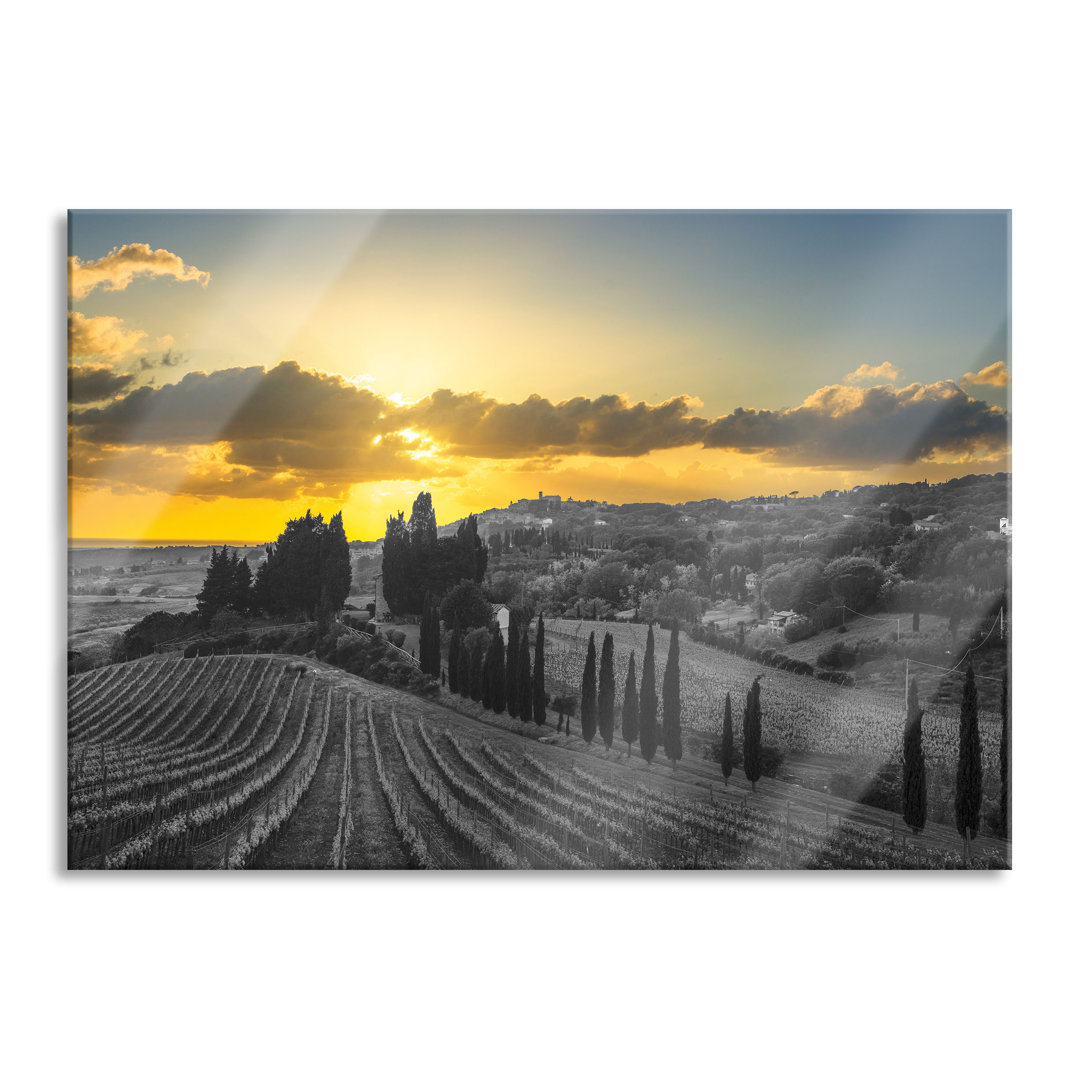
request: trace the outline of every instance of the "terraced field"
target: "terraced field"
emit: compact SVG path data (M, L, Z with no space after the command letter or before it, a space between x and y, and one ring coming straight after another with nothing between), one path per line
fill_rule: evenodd
M933 825L915 842L905 838L893 815L837 800L825 803L796 787L763 779L754 793L735 777L725 786L715 765L693 760L678 769L613 755L535 724L526 739L499 726L343 673L314 661L278 656L250 655L183 659L158 657L99 669L69 680L68 861L76 869L266 869L463 868L518 869L844 867L877 868L960 867L958 838ZM1008 848L979 840L974 866L1002 866L1008 862Z

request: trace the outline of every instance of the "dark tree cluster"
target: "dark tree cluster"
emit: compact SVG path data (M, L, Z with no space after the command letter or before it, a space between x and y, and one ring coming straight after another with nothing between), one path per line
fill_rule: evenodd
M388 519L382 554L382 582L384 595L391 612L396 615L421 613L427 595L443 598L461 581L480 583L487 570L488 546L479 538L475 514L462 522L455 536L439 538L430 493L421 492L414 502L409 522L405 522L403 512Z
M249 615L256 605L252 589L252 575L246 558L240 558L236 552L230 552L225 545L220 550L212 549L207 573L196 601L198 615L204 624L208 624L218 612L228 609L239 615Z
M267 546L265 561L257 573L254 585L254 608L268 614L327 619L332 614L341 610L349 593L351 574L348 543L340 511L325 523L321 514L313 516L309 510L305 516L289 521L275 543Z
M456 618L450 642L448 664L448 684L452 692L479 702L496 713L506 712L517 720L545 724L548 699L544 686L544 636L543 615L539 617L534 650L530 653L528 619L519 611L512 613L506 644L497 626L465 632L460 617Z

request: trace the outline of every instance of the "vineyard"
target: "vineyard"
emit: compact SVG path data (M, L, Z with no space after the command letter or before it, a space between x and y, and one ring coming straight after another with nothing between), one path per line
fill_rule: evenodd
M763 675L762 706L762 740L789 752L809 752L891 762L902 760L904 701L865 691L840 687L819 680L763 666L747 659L697 643L680 635L680 676L683 726L700 731L719 735L725 693L731 693L734 716L740 717L747 691L756 676ZM631 650L636 653L639 677L648 628L643 625L553 619L545 622L547 677L572 691L581 687L588 635L595 631L598 651L605 632L614 637L618 710ZM929 764L955 770L959 709L924 702L923 747ZM1001 718L984 705L980 710L984 775L997 774ZM671 632L655 627L656 686L662 685ZM997 709L996 699L989 701L990 709Z
M409 695L298 658L247 655L143 660L94 670L69 681L68 863L74 869L490 868L495 869L702 868L901 868L961 866L955 846L926 835L914 845L890 828L867 822L852 804L778 800L775 793L748 798L746 787L721 785L701 764L675 778L668 768L653 770L518 736ZM988 846L974 859L974 866L1004 866L1002 854Z

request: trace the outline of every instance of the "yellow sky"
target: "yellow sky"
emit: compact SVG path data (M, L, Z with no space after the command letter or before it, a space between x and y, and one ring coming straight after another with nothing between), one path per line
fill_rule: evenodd
M73 216L69 333L72 416L70 535L77 537L273 539L290 515L341 510L351 538L376 538L389 516L429 489L441 523L543 490L580 499L671 502L848 487L854 484L1008 471L1007 218L1000 215L422 215L89 214Z

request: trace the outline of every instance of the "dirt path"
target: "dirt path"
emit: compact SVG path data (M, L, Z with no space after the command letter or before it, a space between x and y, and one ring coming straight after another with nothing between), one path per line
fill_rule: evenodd
M361 698L354 700L352 727L352 796L350 802L350 812L352 816L352 832L345 853L346 869L401 869L410 867L409 856L397 833L394 822L379 783L369 734L361 713Z
M340 692L336 692L333 699L326 741L314 776L298 807L289 818L270 850L263 853L257 861L258 869L278 870L285 869L331 869L334 844L338 821L339 801L344 769L345 698ZM309 721L315 730L321 721L329 687L320 687L312 706Z

